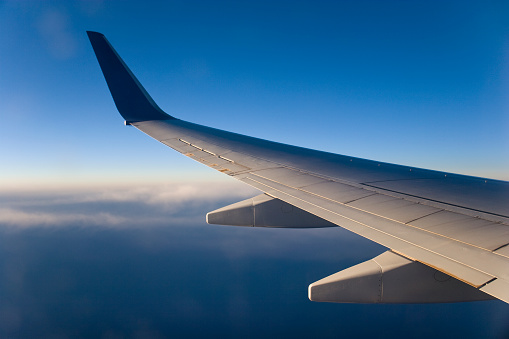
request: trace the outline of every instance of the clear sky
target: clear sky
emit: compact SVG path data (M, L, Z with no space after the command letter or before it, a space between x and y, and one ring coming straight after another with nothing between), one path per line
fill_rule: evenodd
M297 145L377 160L509 180L509 6L507 2L377 1L254 1L250 2L194 1L142 2L129 1L4 1L0 4L0 114L4 126L0 135L0 151L3 161L0 182L3 186L82 184L106 182L153 181L199 176L201 180L230 180L168 149L132 128L123 126L85 33L88 29L103 32L161 107L169 113L183 119L241 133Z

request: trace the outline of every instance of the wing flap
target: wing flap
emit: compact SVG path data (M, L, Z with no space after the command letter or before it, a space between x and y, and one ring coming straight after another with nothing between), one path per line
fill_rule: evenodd
M310 174L300 172L282 167L278 167L276 168L266 169L255 172L258 176L270 178L277 181L283 181L289 186L297 188L314 184L325 183L330 182L330 180Z
M439 213L435 213L413 221L409 223L412 226L445 236L469 244L492 251L509 242L509 227L501 224L478 218L467 216L459 213L447 211L440 211Z
M302 189L310 193L327 198L334 201L341 203L345 203L353 201L372 195L376 194L375 192L361 188L356 187L352 185L331 181L328 182L302 187Z
M509 303L509 283L507 280L497 279L485 285L481 289L482 291L508 303Z
M423 263L447 273L461 280L478 287L493 279L495 275L483 270L486 259L493 262L491 266L492 271L501 271L509 269L509 261L499 260L494 254L492 258L486 258L488 252L474 247L459 243L443 237L416 229L347 206L338 204L280 184L262 178L250 177L241 180L269 194L349 230ZM479 268L464 263L464 262L473 263ZM477 258L480 255L482 259Z
M466 176L453 175L444 172L440 177L431 179L425 178L412 178L411 180L393 181L387 181L371 183L371 186L391 191L395 191L432 200L443 202L453 205L467 207L480 213L484 213L488 212L501 217L509 217L509 183L490 179L474 178Z

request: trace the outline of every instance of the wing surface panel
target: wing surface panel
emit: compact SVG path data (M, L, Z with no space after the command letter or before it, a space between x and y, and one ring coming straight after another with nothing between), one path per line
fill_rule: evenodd
M394 191L447 203L453 205L471 208L479 212L489 212L507 217L509 206L509 185L505 182L495 180L460 176L454 177L451 181L450 174L444 174L442 178L428 179L415 179L408 181L389 181L369 183L372 187L380 188L385 190Z
M388 219L361 209L351 207L347 204L340 204L281 184L255 175L242 179L245 182L255 182L258 187L264 186L272 190L269 194L274 195L285 202L279 195L284 194L288 195L296 206L328 220L326 216L330 217L331 213L336 215L330 221L348 229L351 223L359 224L351 226L354 232L367 237L381 244L420 261L419 258L407 252L408 244L425 249L450 259L456 262L465 264L492 277L485 276L486 281L472 280L462 278L462 274L458 272L457 277L478 286L497 276L509 280L509 262L490 251L469 245L449 238ZM370 231L362 230L358 225L375 230L395 239L387 240L387 243L366 236ZM422 260L425 264L441 268L441 264ZM306 204L314 206L307 209L300 206ZM442 270L452 272L447 269L442 268ZM403 244L399 244L400 240Z
M166 145L199 162L253 186L269 195L381 244L406 257L442 271L509 303L509 182L460 175L368 160L298 147L241 135L183 121L166 114L158 107L101 33L88 32L90 39L117 107L128 123Z
M475 287L479 288L484 292L509 303L508 285L509 259L490 251L438 237L431 237L413 230L409 232L392 223L384 223L382 219L376 220L373 216L361 215L348 211L342 216L344 212L322 200L311 197L302 199L301 192L298 192L294 195L284 192L292 189L267 180L263 178L253 179L246 177L241 180L267 193L304 210L390 248L394 251L402 254L409 259L418 261L452 276ZM377 225L375 228L370 225Z
M172 134L176 138L198 139L203 144L207 144L209 148L214 147L231 150L230 158L253 170L275 167L285 167L366 189L383 192L389 194L404 195L406 199L417 202L426 201L426 205L442 208L446 205L449 210L465 209L462 213L504 223L509 225L509 183L501 181L466 176L390 164L344 156L287 145L232 133L179 120L173 121L151 121L135 123L138 128L158 140L170 139ZM414 184L424 186L421 193L410 189ZM440 197L443 192L450 192L444 197L453 196L450 201ZM258 166L248 166L253 163L262 163ZM475 194L467 189L470 184ZM494 191L495 201L489 195Z
M204 150L207 157L221 159L219 154L208 150L217 149L232 164L243 166L241 170L226 171L226 173L273 196L388 247L406 256L438 269L472 285L479 287L497 280L509 280L509 259L492 251L509 242L509 228L507 218L483 213L496 221L480 218L472 201L466 207L447 204L414 197L398 191L391 191L366 185L358 179L351 179L352 168L359 166L365 169L362 175L366 178L371 175L388 178L393 181L401 180L408 181L408 173L424 176L424 170L403 171L404 166L388 166L397 169L395 174L388 173L386 168L375 174L374 170L385 166L371 161L372 167L368 169L368 161L361 161L361 165L349 165L359 160L340 156L335 168L338 172L334 173L329 169L319 167L316 173L308 170L318 164L324 165L323 152L316 151L314 159L310 150L305 150L305 159L299 168L297 159L302 148L287 146L287 155L281 154L286 145L269 142L180 121L147 121L133 124L139 129L165 143L169 140L183 144L178 150L189 151L185 144L198 151ZM462 175L459 181L449 176L453 186L466 179ZM184 137L194 142L193 146L183 143ZM437 172L429 171L429 176L437 176ZM341 168L348 174L345 180ZM473 182L483 180L478 178L472 178ZM331 155L325 154L325 158L332 159ZM446 186L448 181L440 183ZM497 211L505 213L503 208ZM493 288L488 291L499 291Z
M256 178L247 177L241 180L269 194L298 207L308 212L312 213L351 231L403 254L408 257L418 260L439 269L475 286L479 286L493 279L493 276L485 272L472 268L446 256L436 253L442 248L452 245L452 240L442 239L423 232L411 231L402 226L377 216L371 215L365 212L356 210L319 197L314 197L263 178ZM460 252L466 252L469 248L462 248Z
M497 279L484 286L479 289L486 293L496 297L508 303L509 303L509 283L507 280Z
M495 250L495 253L505 256L509 258L509 245L503 245L505 246L501 246L499 249Z

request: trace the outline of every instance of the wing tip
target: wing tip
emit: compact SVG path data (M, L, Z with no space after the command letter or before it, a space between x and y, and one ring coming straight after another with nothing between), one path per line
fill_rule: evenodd
M87 30L86 32L89 36L92 35L98 35L103 36L105 35L99 32L90 30Z
M151 120L171 120L175 118L161 110L127 66L108 41L104 34L94 31L86 31L114 101L120 114L129 122L135 122Z

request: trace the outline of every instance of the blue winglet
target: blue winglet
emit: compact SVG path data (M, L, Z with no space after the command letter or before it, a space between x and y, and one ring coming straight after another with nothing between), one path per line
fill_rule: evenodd
M128 124L135 122L151 120L167 120L175 118L165 113L154 101L133 74L102 33L87 31L87 33L114 101L119 112Z

